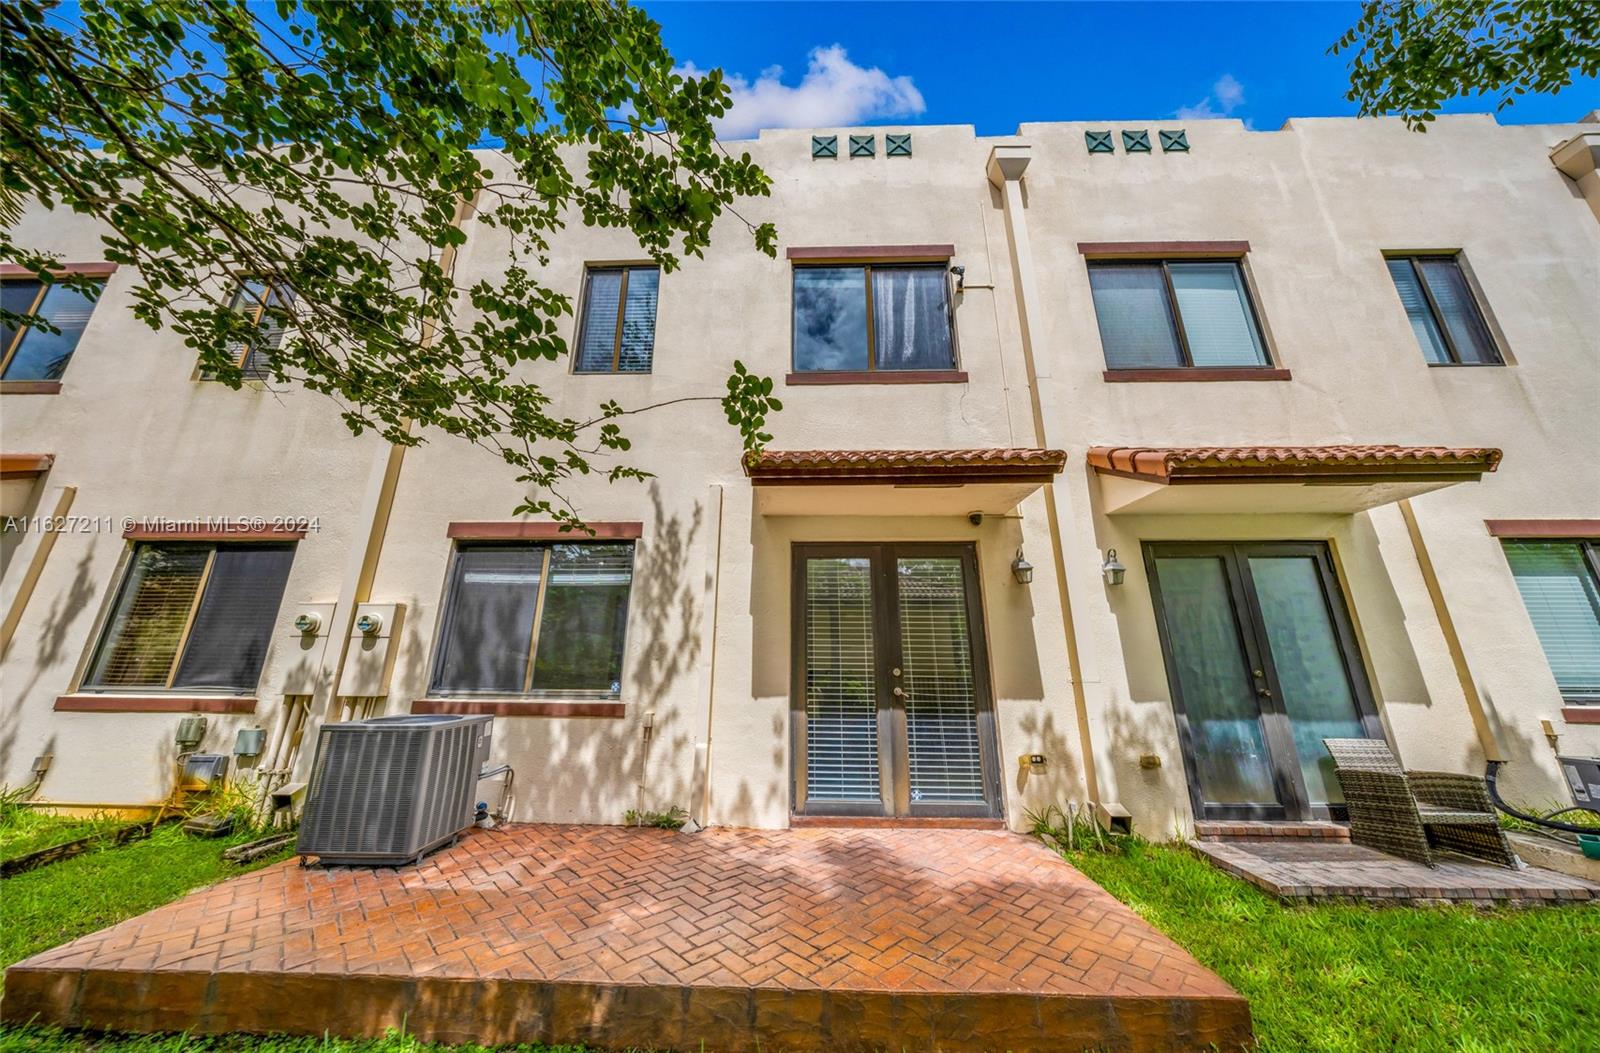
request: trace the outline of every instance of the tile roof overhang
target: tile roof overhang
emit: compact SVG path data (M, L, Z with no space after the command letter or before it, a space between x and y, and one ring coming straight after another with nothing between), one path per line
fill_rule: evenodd
M939 486L997 483L1042 485L1061 472L1066 458L1064 451L1028 448L984 448L978 449L894 450L829 450L763 451L745 456L742 467L754 486L830 485Z
M1096 446L1087 450L1087 462L1097 473L1160 484L1205 483L1240 483L1367 484L1397 482L1415 483L1472 481L1497 468L1502 452L1495 448L1412 447L1393 445L1328 445L1318 446L1173 447L1169 448Z
M8 453L0 453L0 478L8 479L19 478L34 478L47 472L53 464L54 454Z

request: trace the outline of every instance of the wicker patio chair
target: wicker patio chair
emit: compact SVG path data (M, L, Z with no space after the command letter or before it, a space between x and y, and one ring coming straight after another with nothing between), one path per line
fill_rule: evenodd
M1445 849L1515 869L1519 863L1500 827L1483 778L1442 772L1405 772L1384 741L1372 739L1327 739L1323 742L1333 758L1349 812L1351 842L1434 867L1436 850Z

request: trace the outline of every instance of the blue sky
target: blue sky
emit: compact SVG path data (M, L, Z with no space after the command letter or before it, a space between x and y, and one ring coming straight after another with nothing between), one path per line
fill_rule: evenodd
M930 3L709 3L686 0L637 0L662 26L666 45L680 63L700 69L720 67L735 81L736 109L724 135L748 135L758 127L866 124L973 124L981 135L1009 134L1026 121L1232 117L1272 130L1289 117L1355 115L1355 105L1347 101L1347 56L1328 56L1327 47L1359 17L1356 3L987 3L977 0ZM1498 116L1503 123L1572 122L1600 104L1600 81L1588 77L1555 96L1525 96ZM1447 112L1491 111L1494 99L1461 99L1446 107Z

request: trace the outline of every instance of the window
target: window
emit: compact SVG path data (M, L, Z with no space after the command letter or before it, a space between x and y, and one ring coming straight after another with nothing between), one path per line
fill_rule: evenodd
M1503 544L1515 581L1563 697L1570 701L1600 703L1600 587L1600 540L1558 541L1506 540Z
M1457 257L1452 255L1389 256L1387 265L1413 330L1429 363L1443 365L1454 364L1499 365L1502 361Z
M93 311L94 299L60 283L35 280L6 280L0 283L0 306L10 313L45 320L59 331L53 333L32 325L0 325L0 378L7 381L55 381L61 378ZM104 284L103 278L92 282L97 294Z
M448 587L431 690L433 694L492 694L547 698L619 698L633 557L633 544L601 543L461 544L456 551Z
M582 324L574 370L580 373L647 373L651 372L659 287L659 269L648 267L590 268L586 276Z
M228 352L247 379L268 379L271 375L271 354L283 344L290 320L288 309L295 301L294 290L285 283L253 278L241 282L229 308L244 317L257 329L259 335L252 340L229 341ZM201 379L214 379L215 373L204 371Z
M86 690L136 689L142 691L220 690L243 694L256 690L293 557L293 543L139 543L82 686Z
M799 266L794 269L794 367L797 372L923 370L950 370L955 367L953 325L945 265L884 264Z
M1136 261L1090 261L1090 283L1107 365L1110 369L1265 367L1271 366L1239 261L1229 260Z

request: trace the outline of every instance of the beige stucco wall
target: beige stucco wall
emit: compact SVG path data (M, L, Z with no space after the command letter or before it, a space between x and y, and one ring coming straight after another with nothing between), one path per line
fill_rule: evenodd
M35 755L51 752L55 760L37 796L64 803L141 804L162 800L169 791L178 713L55 713L54 699L74 689L103 614L113 598L130 545L122 538L122 519L167 519L315 517L319 526L298 543L275 636L279 642L293 637L290 626L299 604L334 601L347 555L357 540L358 508L368 471L383 444L349 435L331 402L320 396L253 383L239 391L194 379L195 355L172 331L154 332L132 315L134 273L123 267L110 277L66 372L59 395L0 395L0 444L6 451L55 454L34 511L52 510L61 487L77 487L70 514L81 519L75 528L59 533L0 669L0 786L25 785ZM280 682L300 656L286 646L273 646L263 671L256 713L212 717L202 751L230 753L237 728L274 725L281 706ZM74 263L104 259L97 228L82 217L33 210L16 230L20 242L48 247ZM21 537L0 584L0 606L9 611L38 537Z
M779 258L761 256L732 217L719 222L712 250L662 278L652 373L574 377L565 362L528 365L552 397L551 413L585 419L605 399L631 407L700 398L623 419L648 483L578 479L561 491L591 521L641 521L619 718L499 718L495 757L517 766L516 818L615 823L627 807L689 806L708 822L781 827L789 817L790 545L803 541L941 540L977 545L1007 819L1020 827L1028 810L1089 795L1044 494L973 526L964 515L983 498L954 489L938 499L873 488L778 507L752 489L740 470L738 439L715 404L734 358L777 381L786 408L771 421L775 449L1055 446L1069 455L1054 496L1101 800L1123 803L1152 837L1188 829L1189 804L1139 544L1156 538L1312 538L1332 544L1385 724L1408 764L1477 771L1483 756L1406 527L1393 505L1353 514L1307 514L1265 499L1258 515L1106 515L1083 453L1091 445L1387 442L1501 447L1506 461L1494 476L1417 498L1413 504L1477 685L1513 767L1506 780L1530 801L1560 795L1539 720L1554 720L1564 751L1600 753L1600 728L1563 725L1554 683L1485 518L1600 518L1600 471L1592 456L1600 381L1593 305L1600 290L1600 224L1547 156L1576 126L1506 127L1478 117L1441 119L1422 137L1386 121L1311 120L1256 133L1231 120L1189 124L1190 154L1087 155L1081 124L1025 125L1014 138L978 139L968 127L915 128L913 158L875 159L811 160L808 131L770 132L741 145L774 177L772 197L740 204L749 220L778 223ZM0 397L4 450L57 454L39 505L65 484L78 487L74 513L117 516L317 515L321 529L300 543L280 619L351 594L387 449L347 435L330 405L315 396L199 384L182 342L131 320L126 270L113 277L57 395ZM40 796L61 801L130 803L161 797L177 715L53 713L52 699L71 688L128 546L114 531L60 537L4 663L0 784L20 785L35 753L57 756ZM1107 384L1079 241L1246 239L1258 305L1289 383ZM789 386L791 247L951 243L967 275L955 311L964 384ZM507 520L523 493L497 457L445 437L430 436L404 457L370 587L371 602L406 605L386 712L404 712L426 692L455 521ZM1379 253L1390 248L1462 248L1515 364L1501 369L1428 369L1406 323ZM984 162L1000 142L1031 146L1022 200L1038 299L1030 324L1043 436L1037 434L1001 192L987 182ZM630 237L573 222L559 236L541 280L577 299L585 262L640 259ZM294 651L286 630L268 659L255 716L215 718L207 748L227 751L235 726L273 725ZM508 258L504 233L470 221L456 271L465 284L494 274ZM98 259L94 230L76 218L32 214L26 230L70 259ZM0 597L8 602L31 551L27 539L7 556ZM1123 586L1107 588L1098 568L1108 546L1131 568ZM1037 570L1031 587L1013 582L1008 565L1020 544ZM1024 775L1015 761L1044 752L1046 772ZM312 702L317 721L331 711L326 690Z
M740 467L740 443L716 404L735 359L776 380L785 409L771 421L774 448L933 448L1028 445L1026 391L1015 349L1002 229L981 172L988 146L966 128L917 129L913 159L811 162L808 132L768 133L746 147L774 178L773 196L739 206L750 221L775 220L781 233L778 259L759 254L737 221L719 222L714 251L662 277L652 371L649 375L573 376L567 362L533 364L526 371L553 395L552 414L585 419L607 398L630 408L700 398L622 420L635 448L628 461L655 474L646 484L579 479L561 491L593 521L641 521L622 695L625 718L502 718L496 735L496 755L518 767L518 818L615 823L627 807L694 806L709 822L781 827L788 816L789 545L792 541L926 539L976 542L985 567L985 608L994 641L1001 758L1024 752L1051 753L1057 795L1065 792L1077 761L1061 730L1073 726L1058 623L1016 610L1031 603L1007 570L1019 539L1015 519L969 525L967 498L953 496L938 516L896 514L896 494L855 494L853 504L820 503L813 518L761 512ZM790 363L791 265L782 253L787 247L952 243L969 285L956 308L960 360L969 384L784 386ZM408 452L373 589L373 600L407 604L407 625L389 709L400 712L426 691L451 544L445 534L452 520L508 519L522 492L492 455L444 440ZM540 278L577 300L586 262L638 259L640 251L626 234L572 224ZM500 231L473 225L457 263L458 279L469 283L503 266L508 248ZM696 801L696 749L711 762L709 792ZM1019 823L1024 800L1008 766L1008 805ZM1036 774L1031 796L1049 800Z
M1577 126L1501 126L1485 115L1440 119L1425 136L1407 132L1399 121L1294 120L1277 132L1252 132L1233 120L1189 124L1190 153L1088 155L1081 124L1022 126L1035 156L1026 176L1034 259L1045 294L1041 394L1069 456L1064 543L1070 559L1104 796L1122 799L1146 825L1182 825L1187 808L1169 698L1139 553L1141 541L1163 538L1311 538L1331 541L1347 578L1382 716L1404 760L1412 766L1479 772L1483 754L1402 520L1393 506L1320 521L1270 513L1276 498L1263 494L1260 514L1201 517L1104 515L1081 455L1087 446L1385 443L1500 447L1506 456L1497 474L1414 499L1413 505L1476 682L1501 735L1508 789L1532 800L1565 798L1539 720L1552 719L1567 753L1600 750L1600 728L1563 724L1559 695L1487 519L1600 517L1600 471L1592 406L1600 402L1600 333L1593 310L1600 292L1600 226L1548 156ZM1292 370L1292 383L1108 383L1080 241L1248 240L1247 266L1277 365ZM1381 256L1384 249L1462 249L1507 348L1505 368L1429 368L1408 325ZM1123 587L1109 590L1098 579L1099 552L1115 546L1131 570ZM1164 757L1158 778L1135 764L1145 745Z

